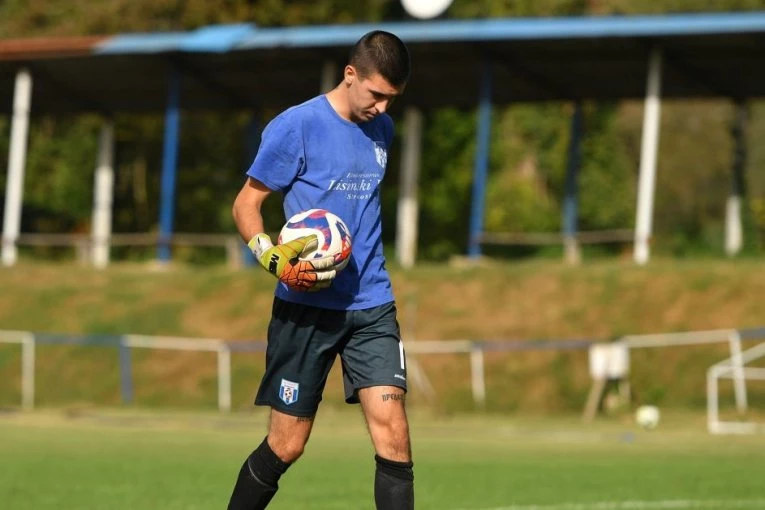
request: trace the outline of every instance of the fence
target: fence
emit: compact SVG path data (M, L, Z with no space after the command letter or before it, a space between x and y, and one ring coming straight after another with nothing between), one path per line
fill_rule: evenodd
M765 356L765 342L743 352L741 341L765 339L765 328L754 328L624 336L615 342L605 343L587 339L490 341L461 340L447 341L405 341L410 378L413 384L428 392L429 383L417 364L417 356L424 354L465 354L469 355L471 389L473 400L477 407L483 407L486 397L484 358L486 352L513 352L541 350L563 351L590 350L591 357L595 348L607 345L629 350L633 349L725 343L729 345L731 356L709 368L707 380L708 426L710 433L753 432L758 428L752 423L722 422L719 418L718 378L730 378L734 380L734 390L737 410L742 414L747 411L746 379L765 379L765 368L745 367L747 363ZM224 412L231 411L231 357L234 352L265 352L266 341L228 341L217 339L135 335L99 336L73 336L17 331L0 331L0 343L13 343L21 345L21 407L25 410L32 410L35 399L35 351L38 344L90 345L117 348L119 356L121 398L124 403L133 402L132 349L160 349L211 352L217 355L218 395L218 409ZM592 407L593 398L589 398L587 406Z
M564 260L570 264L578 264L581 258L580 245L587 244L607 244L611 243L622 244L634 242L634 231L627 229L611 229L609 230L587 231L579 231L568 234L564 232L483 232L478 237L478 243L485 245L528 246L539 246L562 245L564 249Z
M157 233L118 233L110 235L106 243L107 247L124 246L133 247L185 246L194 247L218 247L225 249L227 264L233 268L238 268L244 266L245 247L238 235L228 234L198 233L177 233L164 237ZM95 238L88 234L21 233L17 241L18 246L49 247L70 247L75 249L77 261L84 264L93 263L98 259L95 255L95 249L99 244Z
M564 244L569 236L560 232L483 232L478 239L483 244L526 246L536 246ZM633 243L634 239L634 231L627 229L614 229L610 230L588 231L578 231L571 236L577 243L582 244Z
M34 384L35 362L35 350L37 345L84 345L116 348L119 354L120 384L121 399L125 404L133 401L134 390L131 349L139 348L199 351L216 353L218 361L218 406L221 411L229 411L231 407L231 353L266 352L266 341L225 341L220 339L133 335L99 336L72 336L22 331L0 331L0 343L16 343L22 345L22 409L34 408L35 388ZM427 392L428 383L422 371L418 369L417 356L423 354L469 354L472 396L476 406L483 407L486 398L484 360L485 352L544 350L586 350L594 342L587 340L485 341L457 340L453 341L417 341L405 342L412 383Z

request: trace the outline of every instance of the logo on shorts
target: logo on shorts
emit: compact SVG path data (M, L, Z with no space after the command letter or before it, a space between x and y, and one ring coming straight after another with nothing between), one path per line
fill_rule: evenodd
M288 405L292 404L298 400L299 388L299 383L293 382L288 380L282 379L281 384L279 390L279 397L284 403Z

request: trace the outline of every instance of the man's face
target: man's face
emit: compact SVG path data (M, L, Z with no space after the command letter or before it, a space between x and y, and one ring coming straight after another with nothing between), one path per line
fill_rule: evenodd
M374 73L364 79L360 76L353 66L347 66L346 71L346 80L351 79L349 90L349 103L351 119L355 122L365 122L388 110L396 97L403 92L405 85L398 87L392 85L378 73Z

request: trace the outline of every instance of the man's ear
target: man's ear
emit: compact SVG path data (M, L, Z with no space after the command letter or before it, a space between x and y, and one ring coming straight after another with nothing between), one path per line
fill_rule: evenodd
M344 70L344 82L346 86L350 86L357 77L357 73L355 68L351 65L347 65Z

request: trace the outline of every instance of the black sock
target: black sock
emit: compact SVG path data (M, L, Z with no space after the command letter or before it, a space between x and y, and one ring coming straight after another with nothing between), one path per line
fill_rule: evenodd
M267 437L258 447L244 462L241 469L228 505L228 510L264 510L278 490L278 480L291 464L282 461L272 450L268 444Z
M375 455L376 464L375 483L375 501L377 510L414 510L413 467L413 462L395 462Z

